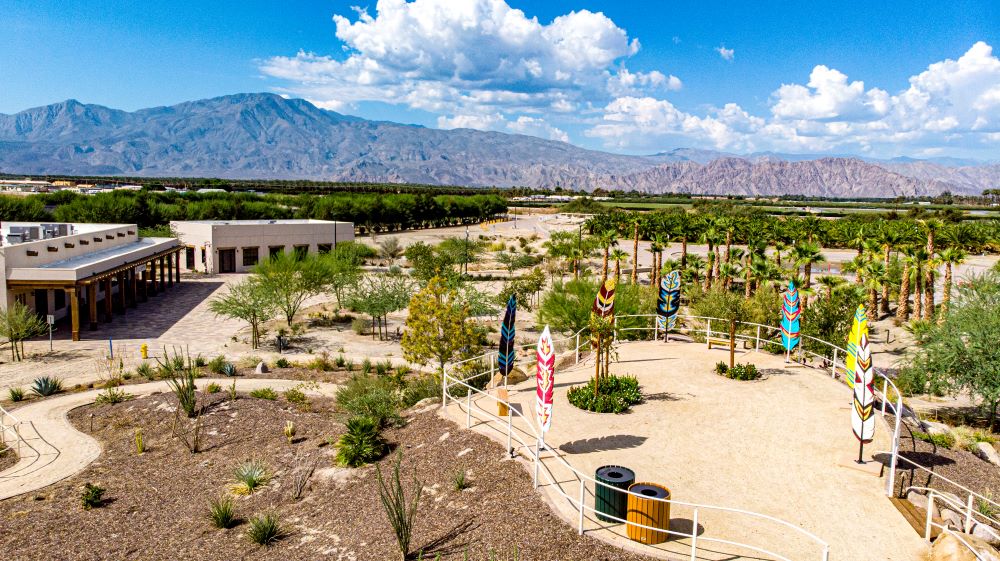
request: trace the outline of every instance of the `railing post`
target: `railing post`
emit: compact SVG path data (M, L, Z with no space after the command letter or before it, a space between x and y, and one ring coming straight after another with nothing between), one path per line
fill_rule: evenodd
M448 377L446 368L442 368L442 409L445 409L447 406L447 381Z
M881 414L884 419L886 411L886 403L888 400L887 392L888 388L888 380L884 378L883 383L882 399Z
M838 353L839 349L836 347L834 347L833 354L833 358L831 368L831 377L835 379L836 371L836 366L838 357Z
M966 534L971 533L973 520L973 516L974 498L971 493L968 495L967 506L965 526L964 530Z
M927 511L925 525L925 539L929 544L931 541L932 515L934 508L934 494L933 490L929 493L929 497Z
M618 328L617 330L618 317L614 315L613 322L613 342L617 344L618 338Z
M897 395L897 400L894 405L895 423L891 448L891 453L889 470L889 476L887 482L887 496L892 497L895 491L895 481L898 459L899 441L901 426L902 407L903 408L901 396Z
M472 393L471 388L467 388L467 428L471 428L471 407Z
M755 352L759 352L760 342L760 334L761 328L759 324L756 329L756 331Z
M585 480L581 477L580 484L579 509L578 532L579 535L583 535L584 527L584 513L585 491Z
M508 401L507 412L507 450L508 456L513 457L513 453L511 445L512 431L512 414L509 402Z
M694 508L693 512L692 529L691 546L690 561L696 561L697 557L697 546L698 524L698 509Z
M575 358L575 364L579 364L580 352L580 334L579 331L576 335Z
M825 545L824 548L822 555L822 561L829 561L829 556L830 550L829 545Z
M710 348L711 328L711 319L709 318L710 319L706 319L706 346Z

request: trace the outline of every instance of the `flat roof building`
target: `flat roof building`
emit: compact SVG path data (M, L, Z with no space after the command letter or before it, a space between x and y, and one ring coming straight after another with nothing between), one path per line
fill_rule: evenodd
M283 253L315 254L329 252L336 244L354 240L354 223L307 219L289 220L230 220L174 221L170 223L171 228L184 246L183 268L214 274L246 272L268 256Z
M3 222L0 226L0 307L6 308L17 300L42 316L53 315L54 319L69 318L73 340L79 340L80 324L87 323L92 331L97 329L99 321L110 322L114 314L122 313L155 294L180 281L179 254L182 248L176 238L144 238L139 236L137 225L130 224L35 223Z

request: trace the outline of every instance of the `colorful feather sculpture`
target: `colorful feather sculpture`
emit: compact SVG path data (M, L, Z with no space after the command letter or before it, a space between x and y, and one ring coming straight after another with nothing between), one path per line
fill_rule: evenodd
M614 316L614 299L616 282L609 277L600 288L594 302L591 313L591 318L599 317L606 318L610 318ZM592 337L592 344L594 349L598 349L598 344L596 337Z
M669 305L670 291L667 276L664 276L660 282L658 296L656 314L657 312L656 323L657 327L662 330L666 330L667 320L669 313Z
M800 343L800 318L801 310L798 292L793 281L789 281L788 288L783 297L781 328L782 345L788 353Z
M854 434L859 441L863 443L871 442L873 438L875 421L874 416L874 377L867 328L866 324L859 334L855 370L853 374L853 385L854 393L852 413L852 427Z
M501 327L497 363L499 373L506 378L514 366L516 359L515 336L516 302L516 296L512 294L509 298Z
M665 278L667 282L668 297L667 306L667 329L672 330L675 328L680 305L680 296L681 280L679 271L674 270L667 274Z
M553 341L548 326L546 326L539 339L537 347L536 394L536 416L540 429L543 434L548 431L551 424L551 419L554 391L554 371L555 357Z
M854 375L859 337L862 330L867 334L868 330L867 321L867 317L864 305L859 305L855 313L847 344L847 356L845 360L845 365L846 373L845 378L849 387L854 388Z

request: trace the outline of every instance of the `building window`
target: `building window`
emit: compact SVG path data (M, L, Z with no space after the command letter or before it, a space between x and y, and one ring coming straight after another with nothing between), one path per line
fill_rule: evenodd
M331 252L332 250L332 244L318 244L317 246L319 255L320 254L327 254Z
M305 259L308 253L309 247L308 245L295 245L293 248L293 252L295 259L300 260Z
M274 257L279 255L284 252L286 246L269 246L269 257L273 258Z
M247 267L251 267L257 265L259 260L258 251L258 247L243 247L242 250L242 262L243 266Z

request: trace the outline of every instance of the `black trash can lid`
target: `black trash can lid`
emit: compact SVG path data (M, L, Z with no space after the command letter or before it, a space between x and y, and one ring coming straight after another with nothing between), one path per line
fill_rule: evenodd
M625 467L613 465L599 467L596 472L596 476L605 482L612 483L630 483L635 481L635 475L633 471Z
M664 488L657 485L639 483L630 486L629 490L631 493L652 499L669 499L669 492Z

